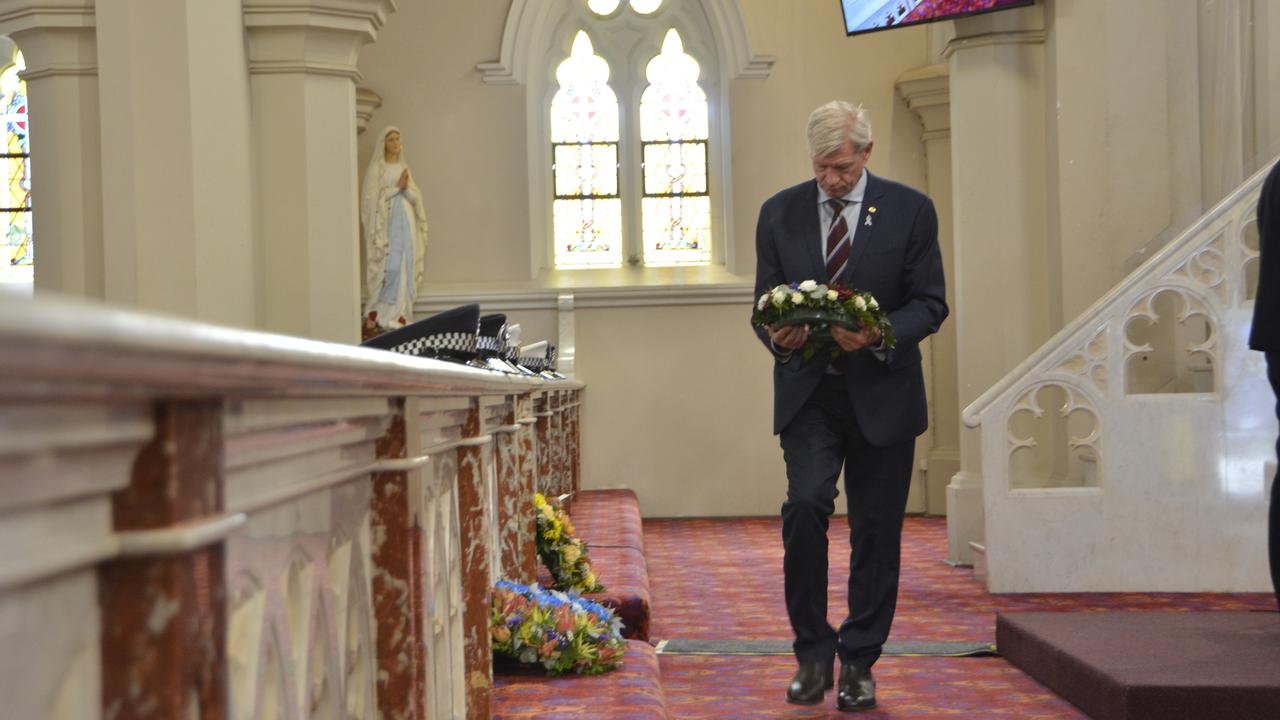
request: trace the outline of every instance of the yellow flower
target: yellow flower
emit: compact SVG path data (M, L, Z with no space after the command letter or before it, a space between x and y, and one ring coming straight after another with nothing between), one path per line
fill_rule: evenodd
M563 553L564 560L569 563L576 562L581 555L581 551L579 545L576 543L566 545L564 548Z

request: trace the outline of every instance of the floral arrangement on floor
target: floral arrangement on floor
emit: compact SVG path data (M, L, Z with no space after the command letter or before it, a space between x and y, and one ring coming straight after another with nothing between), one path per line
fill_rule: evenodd
M575 537L575 531L569 517L562 509L552 506L541 493L535 493L534 502L537 529L536 536L536 551L552 575L554 589L584 593L597 592L604 590L592 570L588 556L586 543Z
M493 652L526 664L541 664L549 675L554 676L570 672L587 675L603 673L621 666L626 643L621 635L622 623L609 608L578 596L502 580L496 583L493 593L490 625Z
M824 285L810 279L802 282L780 285L762 294L758 300L751 319L753 325L762 327L802 324L810 326L809 338L803 349L804 359L809 360L818 350L829 349L833 358L841 352L829 333L813 331L835 325L853 329L876 327L880 330L886 349L897 345L892 326L887 316L871 293L857 291L835 283Z

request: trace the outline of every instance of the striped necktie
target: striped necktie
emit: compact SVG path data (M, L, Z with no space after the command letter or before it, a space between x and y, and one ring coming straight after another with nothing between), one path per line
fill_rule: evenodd
M835 282L844 270L850 253L851 241L848 224L845 219L842 212L846 205L844 199L832 198L826 201L833 211L833 220L826 241L826 268L829 282Z

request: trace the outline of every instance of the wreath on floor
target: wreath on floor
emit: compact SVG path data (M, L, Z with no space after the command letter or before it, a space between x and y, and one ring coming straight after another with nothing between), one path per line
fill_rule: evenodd
M575 537L575 531L567 514L559 506L553 506L540 492L534 495L534 508L536 520L536 550L541 560L551 573L553 586L556 590L583 593L599 592L604 590L592 570L585 542Z
M586 675L599 674L622 666L626 642L621 636L622 622L610 609L582 597L503 580L496 583L493 593L490 625L493 652L501 657L508 657L525 664L540 664L551 677L571 672Z

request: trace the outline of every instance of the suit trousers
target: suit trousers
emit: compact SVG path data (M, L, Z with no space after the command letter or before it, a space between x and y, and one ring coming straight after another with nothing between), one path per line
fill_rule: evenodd
M913 463L914 439L886 447L873 447L866 441L856 419L842 377L827 374L795 418L780 434L788 481L787 497L781 508L784 549L784 576L786 607L795 636L793 648L799 663L829 662L838 652L843 663L869 669L876 661L887 638L896 608L901 549L901 534ZM828 622L828 528L842 468L844 472L851 546L848 586L848 614L837 632Z
M1269 537L1268 544L1271 577L1278 607L1280 609L1280 470L1272 481L1269 511L1268 533ZM1276 409L1277 419L1280 420L1280 351L1267 351L1265 355L1269 380L1277 400ZM1280 438L1278 436L1276 446L1277 459L1280 463Z

